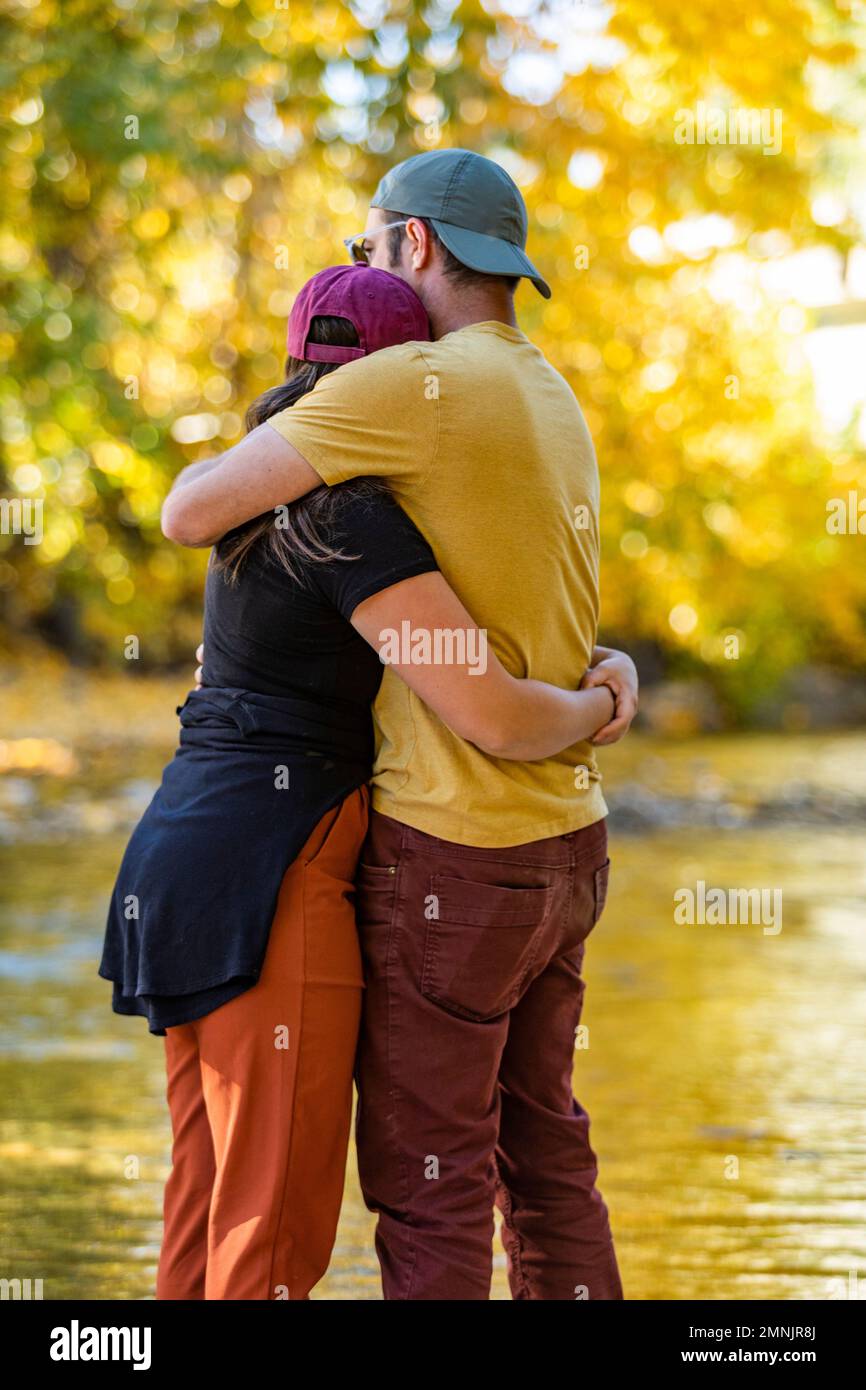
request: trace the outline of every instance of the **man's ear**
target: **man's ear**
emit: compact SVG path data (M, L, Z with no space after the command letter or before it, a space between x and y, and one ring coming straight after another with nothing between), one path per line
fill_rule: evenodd
M413 270L419 271L429 267L433 258L433 240L429 230L423 222L416 218L410 218L407 222L405 232L410 244L410 263Z

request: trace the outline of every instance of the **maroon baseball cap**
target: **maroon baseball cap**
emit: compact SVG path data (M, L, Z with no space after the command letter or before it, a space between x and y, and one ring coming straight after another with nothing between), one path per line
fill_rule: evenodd
M431 336L428 316L419 298L405 281L387 272L364 265L342 265L328 268L313 276L299 292L289 318L287 347L290 355L299 360L335 363L345 363L365 356L383 348L417 340L429 341ZM320 344L307 341L312 319L317 316L338 316L349 320L356 329L360 346L356 348Z

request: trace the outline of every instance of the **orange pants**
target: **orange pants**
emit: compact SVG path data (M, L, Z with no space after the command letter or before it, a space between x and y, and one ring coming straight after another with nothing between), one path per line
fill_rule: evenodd
M356 864L367 826L369 796L364 786L325 815L284 877L261 976L256 985L199 1020L166 1030L167 1094L173 1130L172 1168L164 1195L164 1236L157 1277L158 1300L234 1300L304 1299L325 1272L332 1250L342 1197L351 1113L352 1079L363 983L352 895Z

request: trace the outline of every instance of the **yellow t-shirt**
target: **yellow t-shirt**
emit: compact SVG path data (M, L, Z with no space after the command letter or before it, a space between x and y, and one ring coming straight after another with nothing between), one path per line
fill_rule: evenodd
M575 689L590 661L598 622L598 475L593 444L571 388L518 328L491 321L471 325L435 341L395 346L338 368L297 404L269 420L330 486L361 475L384 475L401 504L431 543L441 569L509 672ZM585 742L536 763L491 758L454 734L387 666L374 708L376 731L373 806L404 824L457 843L481 847L512 846L585 827L607 815L592 747Z

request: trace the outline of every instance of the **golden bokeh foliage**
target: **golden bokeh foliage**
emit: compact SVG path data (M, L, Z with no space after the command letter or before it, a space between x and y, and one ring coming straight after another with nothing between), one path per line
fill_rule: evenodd
M5 0L0 21L0 115L4 128L0 217L0 384L3 496L44 501L42 543L31 544L9 524L0 538L0 591L6 648L38 635L80 659L122 661L125 636L138 635L142 667L186 656L199 633L202 560L162 541L159 504L177 468L237 441L247 404L281 375L286 313L307 275L344 257L341 238L364 227L368 195L387 166L418 150L463 144L501 161L517 179L530 207L530 252L555 289L549 304L524 285L517 294L521 322L577 390L596 440L603 482L603 625L609 636L654 644L672 669L705 668L739 705L803 659L851 665L863 660L866 575L857 536L827 533L827 500L866 486L863 456L853 437L828 441L816 420L803 344L808 314L769 287L768 271L821 244L844 256L859 236L843 200L855 144L850 115L863 73L856 0L730 0L620 0L609 8L567 0L390 0L186 0ZM816 218L813 200L827 189L840 191L843 213ZM732 112L754 115L734 131ZM716 112L730 121L708 135Z

